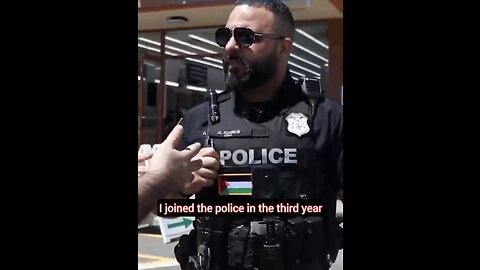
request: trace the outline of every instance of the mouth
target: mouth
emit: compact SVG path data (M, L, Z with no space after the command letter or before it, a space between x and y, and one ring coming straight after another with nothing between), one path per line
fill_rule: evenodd
M246 67L245 63L238 59L229 59L227 63L228 71L234 75L238 76L244 73L246 69Z
M244 63L239 59L229 59L227 63L230 65L244 65Z

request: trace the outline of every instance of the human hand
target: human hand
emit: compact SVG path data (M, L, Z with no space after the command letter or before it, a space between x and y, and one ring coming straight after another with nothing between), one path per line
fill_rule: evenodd
M181 125L177 125L171 132L164 142L160 144L155 152L152 156L149 162L149 168L146 170L145 175L149 175L148 179L152 179L150 185L158 186L160 188L164 187L164 185L157 182L170 181L169 191L175 192L183 189L186 184L194 179L192 172L202 168L202 160L194 157L201 150L201 144L197 143L191 145L184 150L179 151L174 148L178 145L183 134L183 128ZM163 193L166 191L158 191Z
M148 153L150 154L146 154L138 155L138 163L140 163L149 159L152 157L153 153ZM138 166L138 174L139 176L146 172L147 168L146 166Z
M193 172L194 177L192 181L186 183L182 192L186 194L193 194L198 192L204 187L211 186L217 178L218 173L217 172L220 166L219 157L215 150L211 146L206 148L202 148L194 158L195 159L201 159L203 166L198 170Z

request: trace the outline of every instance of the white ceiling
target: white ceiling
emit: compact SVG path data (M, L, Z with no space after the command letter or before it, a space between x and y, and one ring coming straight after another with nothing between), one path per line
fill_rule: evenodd
M292 72L298 72L293 76L298 77L303 75L320 77L325 78L326 73L328 73L328 67L329 49L313 41L296 30L294 40L295 44L291 52L290 63L289 67ZM214 42L214 33L216 28L174 31L167 32L166 37L166 53L184 54L180 50L198 54L206 54L198 47L217 53L221 53L223 48L194 39L192 35ZM160 53L153 50L159 51L160 46L148 41L160 42L160 32L140 32L138 41L139 50L151 55L160 56ZM297 28L312 36L317 40L324 43L328 48L327 32L327 24L322 22L308 25L297 25ZM209 59L202 59L202 61L221 66L221 62L216 62ZM318 55L317 57L299 47L305 48ZM154 49L145 49L144 45Z
M183 54L177 50L187 51L198 54L206 53L188 45L197 46L218 53L223 52L220 47L196 40L190 35L195 35L214 42L214 33L218 26L224 25L233 6L227 5L223 6L170 10L166 11L144 12L139 12L139 51L152 55L161 56L157 51L161 47L144 40L145 39L156 42L160 42L160 33L153 30L170 30L165 34L168 38L165 44L169 47L165 48L167 53ZM329 49L316 43L296 30L294 40L297 45L292 48L289 67L295 77L303 75L321 77L322 81L326 79L328 70ZM342 14L327 0L311 0L310 6L297 4L302 1L307 2L309 0L299 0L295 5L290 5L296 24L296 28L301 30L328 46L327 31L327 24L321 21L313 22L297 22L332 18L342 18ZM168 24L165 19L171 16L185 16L190 20L186 23ZM221 64L210 59L200 59L203 61L214 65L221 66ZM299 46L303 47L320 56L320 58L300 49ZM187 29L191 27L205 27L198 29ZM154 49L153 51L142 47L147 46ZM174 30L177 28L188 28L185 30ZM172 38L184 43L175 42ZM291 3L298 0L291 0Z
M141 12L138 13L138 31L183 28L217 26L225 24L229 14L233 7L232 3L227 5L190 8L182 8L159 11ZM342 18L343 14L337 10L333 4L328 0L289 0L284 1L290 8L296 21L303 21L336 18ZM167 22L167 18L172 16L182 16L188 18L188 22L183 23L171 23Z

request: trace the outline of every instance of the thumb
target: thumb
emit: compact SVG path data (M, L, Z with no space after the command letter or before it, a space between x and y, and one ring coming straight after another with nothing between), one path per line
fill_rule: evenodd
M167 145L172 148L176 148L176 147L179 143L183 135L183 126L177 124L167 137L163 143L165 145Z

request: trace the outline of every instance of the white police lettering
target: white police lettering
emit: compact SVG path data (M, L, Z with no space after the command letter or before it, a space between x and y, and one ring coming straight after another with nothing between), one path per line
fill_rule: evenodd
M221 150L219 154L221 164L224 165L225 165L225 160L227 160L231 159L232 155L233 154L229 151L227 151Z
M279 163L283 162L283 157L280 156L282 155L277 155L280 157L277 159L275 159L275 153L282 154L282 150L277 148L275 148L271 150L268 155L269 161L274 164L281 164Z
M262 149L262 164L267 164L267 149Z
M296 150L298 149L291 148L288 148L284 149L284 163L287 164L295 164L297 163L296 156Z
M233 152L232 157L233 162L238 165L242 165L247 163L247 152L245 150L241 150L241 149ZM241 157L241 160L238 159L240 153Z
M232 152L228 150L221 150L219 153L220 161L222 165L225 165L225 161L231 160L235 165L258 164L278 164L282 163L287 164L297 164L297 149L293 148L287 148L283 149L277 148L273 148L271 149L248 149L248 151L241 149L236 150ZM255 158L255 152L261 151L261 160Z
M261 164L261 160L255 160L254 157L255 159L255 154L253 149L249 149L249 164Z

